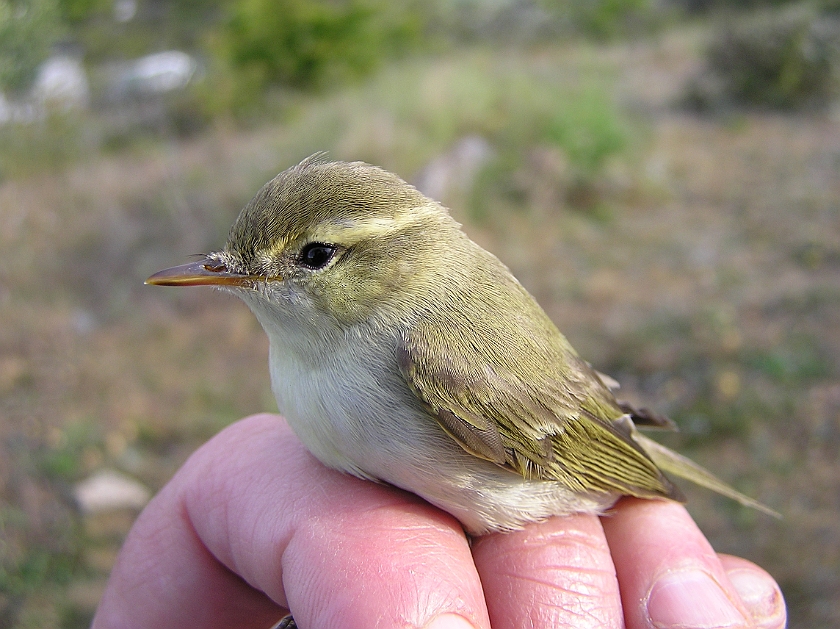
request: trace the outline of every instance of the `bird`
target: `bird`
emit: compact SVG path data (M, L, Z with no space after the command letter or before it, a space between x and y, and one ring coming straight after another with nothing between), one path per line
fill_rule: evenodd
M472 241L447 210L396 175L364 162L330 161L318 153L277 175L241 210L223 247L193 262L160 271L145 282L165 286L213 286L237 295L251 308L268 336L271 383L278 407L299 439L324 465L361 478L406 489L456 517L471 536L519 529L532 522L575 513L605 514L621 496L686 501L669 476L687 479L746 505L776 516L774 511L727 485L701 466L638 432L640 426L674 427L667 417L616 400L614 381L583 360L536 301L498 258Z

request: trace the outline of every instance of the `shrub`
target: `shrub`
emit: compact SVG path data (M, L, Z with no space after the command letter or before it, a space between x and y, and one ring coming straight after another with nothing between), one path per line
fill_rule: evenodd
M346 0L339 2L327 0L238 0L233 6L233 13L224 33L223 54L232 65L253 80L263 84L282 84L305 88L319 87L364 75L374 69L382 58L412 44L416 40L420 26L419 14L406 3L389 3L382 0Z
M825 103L837 93L840 68L840 20L827 14L798 7L780 12L763 12L742 21L728 22L720 27L707 51L707 73L689 87L689 101L702 108L729 102L751 106L790 109Z
M56 0L0 0L0 91L21 92L34 80L35 70L48 56L51 48L61 34L60 18Z
M628 130L609 96L598 89L588 88L573 94L555 109L547 122L544 131L544 139L561 148L582 178L593 178L601 172L609 158L621 152L628 145Z

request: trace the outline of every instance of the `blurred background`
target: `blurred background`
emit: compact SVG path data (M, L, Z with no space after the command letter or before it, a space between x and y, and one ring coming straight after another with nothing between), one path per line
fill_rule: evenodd
M471 236L510 266L584 357L622 383L622 397L672 415L682 430L660 438L785 515L778 521L684 484L691 512L717 549L756 560L780 581L790 608L791 627L837 628L840 617L840 1L591 0L0 0L0 627L78 628L88 626L117 550L138 510L202 442L240 416L275 408L267 375L267 340L243 302L208 289L172 290L143 286L149 274L220 246L238 210L268 178L317 150L337 159L361 159L393 170L451 208Z

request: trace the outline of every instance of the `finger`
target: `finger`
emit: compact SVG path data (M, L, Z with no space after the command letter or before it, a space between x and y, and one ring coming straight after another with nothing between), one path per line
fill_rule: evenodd
M494 629L573 627L583 629L590 627L609 628L622 628L622 616L618 585L607 542L598 517L578 515L553 518L510 533L487 535L476 540L473 547L473 555L484 585L486 602Z
M191 469L216 445L211 443L195 454L173 479L147 506L134 524L120 552L92 624L92 629L125 629L149 627L266 627L283 614L282 608L258 590L251 587L214 557L196 533L184 504L184 494L192 476Z
M102 626L176 627L268 626L282 615L281 608L291 608L301 628L352 628L423 626L436 619L484 628L489 627L481 588L464 535L456 521L409 494L357 479L326 469L307 453L282 419L270 414L245 419L222 432L195 453L160 496L154 513L140 519L125 546L97 617L107 618L114 601L131 601L132 619L122 626L102 621ZM255 623L249 607L236 617L241 602L257 599L267 606ZM131 575L130 564L145 562L148 566L142 575ZM202 611L209 601L217 601L212 612ZM185 572L191 577L184 582L172 576ZM261 618L274 613L267 624ZM150 535L158 540L149 546Z
M720 554L719 558L730 581L738 593L758 629L783 629L787 623L786 607L783 595L777 583L766 571L749 561L738 557Z
M737 591L730 582L721 561L682 505L670 501L629 499L625 498L617 506L612 514L601 519L612 553L620 586L627 629L658 628L719 628L754 627L752 620Z

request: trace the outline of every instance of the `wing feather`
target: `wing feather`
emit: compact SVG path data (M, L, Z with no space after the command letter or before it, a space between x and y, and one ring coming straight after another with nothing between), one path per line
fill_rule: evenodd
M614 492L644 497L665 496L680 500L681 494L633 439L633 423L594 371L575 352L546 316L509 322L502 313L512 311L498 303L495 314L467 310L452 303L452 307L430 309L404 332L396 355L403 377L446 433L471 454L491 461L527 478L556 481L579 491ZM532 299L517 283L515 287L528 299Z

